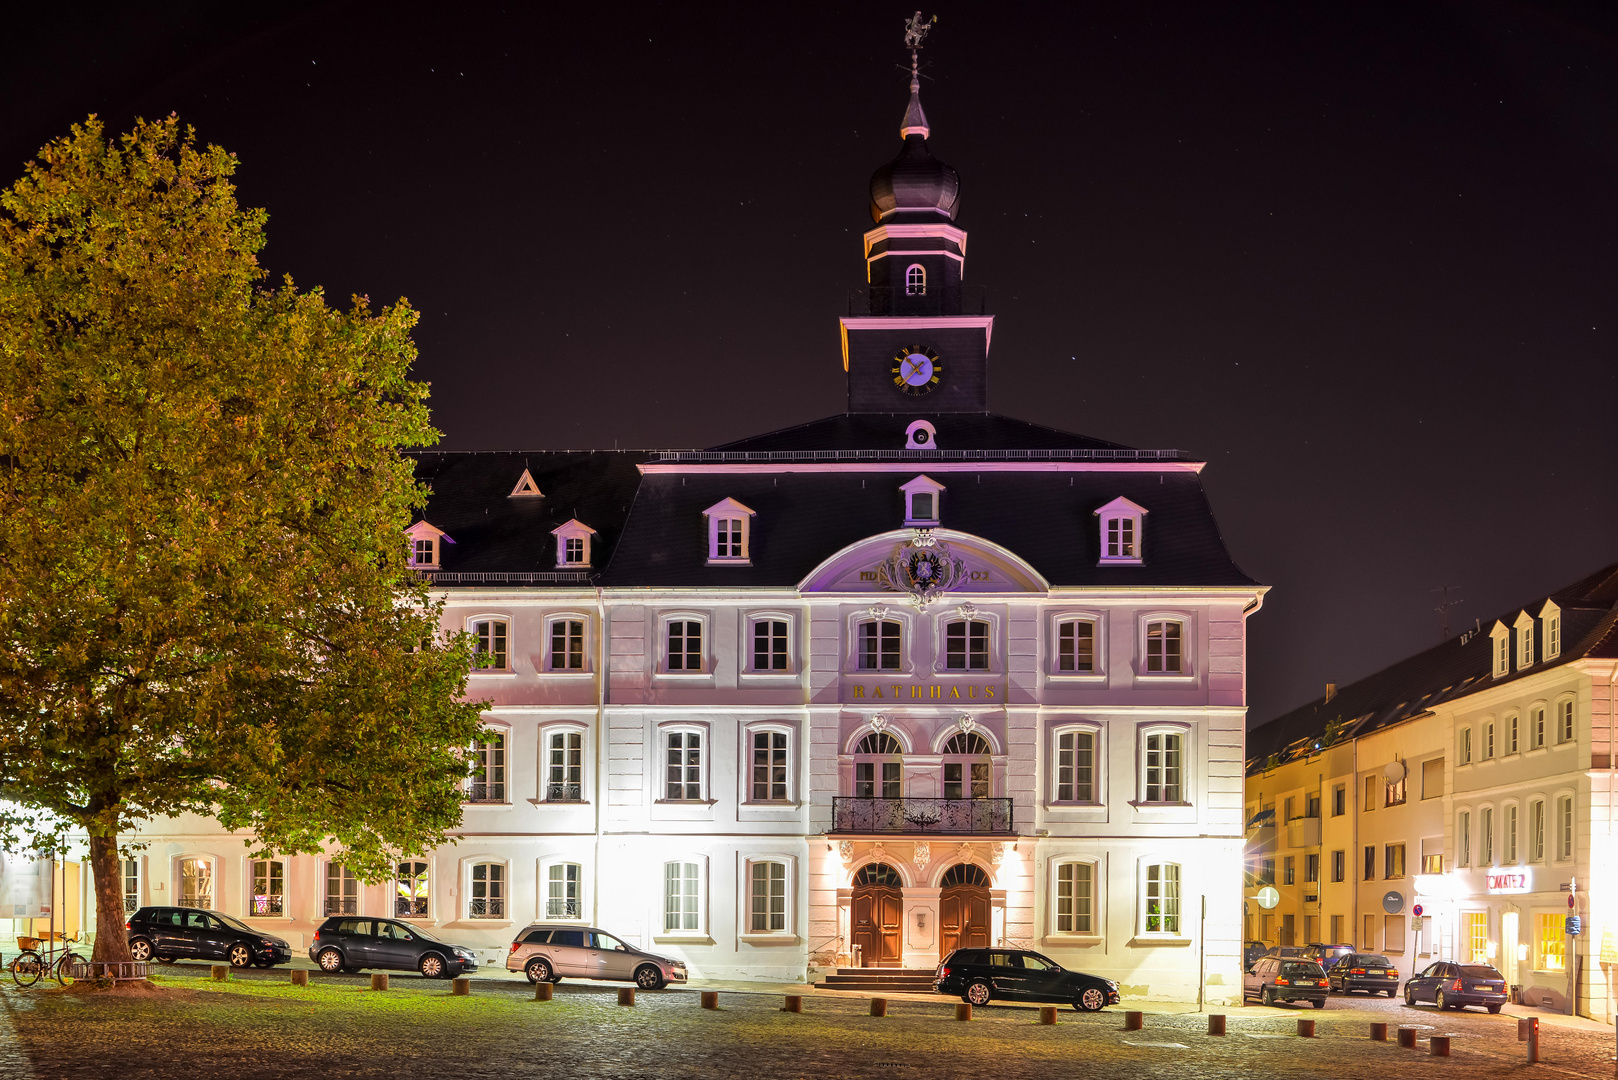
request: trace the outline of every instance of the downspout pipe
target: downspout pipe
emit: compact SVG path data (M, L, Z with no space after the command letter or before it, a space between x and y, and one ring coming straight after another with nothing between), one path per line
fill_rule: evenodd
M606 796L605 711L608 673L606 663L608 630L603 591L598 574L592 576L596 596L597 612L594 679L596 688L595 749L595 768L594 815L595 831L592 861L592 924L600 926L600 873L604 827L604 805Z

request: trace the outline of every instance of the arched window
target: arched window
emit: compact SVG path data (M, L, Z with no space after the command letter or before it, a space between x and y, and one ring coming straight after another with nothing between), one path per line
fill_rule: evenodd
M866 758L855 762L854 795L858 798L887 798L896 799L902 797L902 747L894 736L885 732L872 732L864 737L856 747L856 758Z
M941 887L960 886L960 885L989 887L991 883L987 874L982 868L973 864L961 863L948 868L940 882Z
M248 914L254 916L281 916L285 914L285 862L276 859L250 860L249 867L252 889L249 898Z
M902 887L902 881L897 871L890 865L883 863L871 863L861 868L854 877L854 885L875 885L897 887Z
M907 295L926 295L926 269L919 264L911 264L906 271L905 283Z
M324 914L329 915L355 915L358 911L359 883L357 877L347 867L335 862L328 862L326 866L326 878L324 904Z
M991 795L992 778L989 757L991 750L986 740L977 733L960 732L951 738L942 751L946 759L943 766L944 797L948 799L987 798ZM968 760L946 760L952 756Z
M505 867L503 863L475 863L471 869L471 888L468 913L468 918L504 919L505 915L506 887Z
M427 917L429 913L430 890L429 881L429 867L426 861L402 861L397 864L396 887L396 905L394 916L399 917Z
M189 857L178 860L178 871L180 882L178 905L182 907L206 909L213 909L213 864L211 859L200 857Z

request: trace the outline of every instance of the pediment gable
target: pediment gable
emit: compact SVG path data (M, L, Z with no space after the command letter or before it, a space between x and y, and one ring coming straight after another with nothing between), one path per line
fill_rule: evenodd
M982 537L942 528L895 530L861 539L826 559L798 584L800 592L882 594L902 601L916 594L916 585L931 601L964 594L1047 593L1049 584L1025 559ZM940 573L948 576L941 589L926 589L928 576Z

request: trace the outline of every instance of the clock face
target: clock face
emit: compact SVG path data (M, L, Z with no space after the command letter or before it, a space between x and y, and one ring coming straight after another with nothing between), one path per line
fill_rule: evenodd
M896 389L910 395L917 396L928 393L940 386L942 379L942 365L935 351L925 346L907 346L896 353L891 371Z

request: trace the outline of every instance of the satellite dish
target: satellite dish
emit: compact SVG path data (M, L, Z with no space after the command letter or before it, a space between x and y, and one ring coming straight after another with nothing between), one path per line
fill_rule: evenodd
M1388 891L1382 899L1382 906L1387 914L1397 914L1403 910L1404 904L1404 899L1401 893L1397 891Z
M1388 782L1393 783L1397 783L1406 777L1406 769L1403 763L1395 759L1387 765L1384 770L1384 775Z

